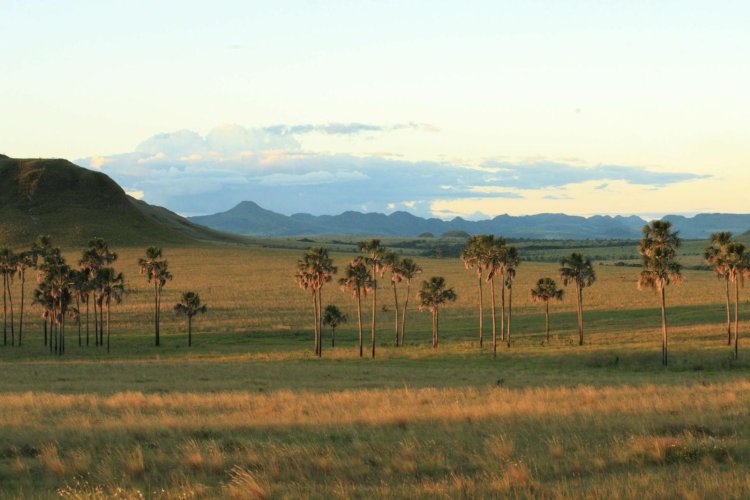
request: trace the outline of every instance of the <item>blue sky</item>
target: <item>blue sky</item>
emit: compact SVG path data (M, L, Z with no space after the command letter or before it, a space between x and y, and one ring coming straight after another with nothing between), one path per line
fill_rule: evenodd
M279 212L336 213L347 209L384 211L403 210L444 217L548 212L658 215L707 211L748 212L745 191L750 179L750 66L744 63L750 54L749 6L740 1L580 1L476 2L420 1L138 2L0 0L0 152L17 157L65 157L108 173L132 193L185 214L214 213L247 198Z

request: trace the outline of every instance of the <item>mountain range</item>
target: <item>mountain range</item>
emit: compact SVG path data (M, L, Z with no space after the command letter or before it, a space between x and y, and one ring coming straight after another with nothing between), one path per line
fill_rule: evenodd
M288 216L265 209L251 201L244 201L226 212L188 218L193 222L223 231L258 236L295 236L329 234L375 235L390 236L415 236L426 233L440 235L450 232L465 232L470 234L487 233L500 234L509 238L550 239L636 239L640 237L642 228L648 221L637 216L597 216L585 217L551 213L522 216L499 215L491 219L472 221L457 217L450 220L443 220L436 218L423 218L401 211L389 214L349 211L336 215L325 215L317 216L305 213L299 213ZM750 214L711 214L707 213L689 217L670 215L664 218L672 222L683 238L692 239L707 238L712 232L724 230L741 233L750 229Z

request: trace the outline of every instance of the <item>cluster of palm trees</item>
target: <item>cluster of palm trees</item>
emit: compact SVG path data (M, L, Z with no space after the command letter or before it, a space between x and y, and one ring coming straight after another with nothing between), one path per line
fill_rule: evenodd
M110 313L112 304L121 302L124 292L124 279L122 273L116 273L111 265L117 258L117 254L111 251L107 242L101 238L92 239L75 267L68 264L58 248L53 246L49 236L39 236L29 250L16 253L7 248L0 249L0 271L3 281L3 342L7 345L9 329L11 345L16 345L13 291L12 285L17 277L20 282L20 308L18 322L18 346L23 341L26 272L30 269L36 270L36 287L33 292L34 304L41 306L45 346L49 346L50 352L61 355L65 352L66 336L66 319L72 320L77 326L79 347L83 345L82 328L82 305L85 305L86 345L90 344L90 306L93 306L95 346L103 346L106 331L106 346L110 350Z
M403 345L405 340L407 312L412 283L422 273L422 269L412 258L401 258L396 253L382 245L380 239L372 239L358 243L360 253L346 265L338 282L343 291L350 293L357 307L358 340L359 356L364 357L362 309L362 299L371 294L370 353L374 359L376 351L376 326L378 279L384 279L388 272L393 293L394 315L394 342L397 347ZM314 350L316 355L322 356L321 330L323 325L332 326L332 345L335 345L335 328L348 320L335 305L328 305L323 314L321 292L324 285L332 281L338 270L325 247L311 247L297 263L295 280L302 289L309 291L313 297L313 318ZM444 278L434 277L424 282L417 296L420 301L420 310L430 310L433 315L433 345L437 347L437 320L440 306L456 299L455 290L447 287ZM399 301L399 287L402 283L407 285L403 304Z

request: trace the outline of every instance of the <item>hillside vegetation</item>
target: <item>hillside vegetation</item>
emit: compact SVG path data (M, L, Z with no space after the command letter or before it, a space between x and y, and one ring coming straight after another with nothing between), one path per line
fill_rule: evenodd
M40 234L50 234L59 245L82 246L94 236L100 236L118 245L170 244L175 245L194 244L200 241L219 241L242 242L240 237L225 234L197 225L163 208L152 206L128 196L120 186L104 174L79 167L63 159L14 159L0 156L0 243L9 246L25 246Z

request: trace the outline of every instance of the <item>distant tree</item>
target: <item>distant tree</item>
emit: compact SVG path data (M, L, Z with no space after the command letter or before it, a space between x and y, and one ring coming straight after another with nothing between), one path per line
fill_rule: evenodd
M681 266L676 259L676 252L681 242L677 232L671 231L671 222L658 219L643 227L643 234L638 246L638 251L642 258L642 270L640 274L638 284L638 288L649 288L656 291L659 295L660 300L662 324L662 364L667 367L668 361L668 344L666 302L666 288L670 283L682 281Z
M125 291L124 284L124 279L122 273L116 273L114 269L110 267L105 267L98 270L96 278L98 294L98 300L102 306L106 307L106 322L107 352L110 352L110 334L111 312L111 303L119 304L122 300Z
M69 274L70 280L70 286L73 297L76 303L76 309L80 311L80 305L82 302L87 304L89 294L89 288L91 284L85 271L72 269ZM77 322L78 336L78 344L80 348L82 345L82 324L80 314L76 318Z
M327 305L324 311L322 323L326 326L330 326L332 335L331 340L331 348L335 347L335 329L341 324L346 323L348 319L346 315L340 311L336 305Z
M359 350L359 356L363 358L363 343L362 326L361 303L361 298L367 294L367 291L372 289L372 277L369 270L362 257L358 257L348 264L344 271L344 276L339 281L342 290L350 292L357 305L358 334Z
M490 235L481 234L470 237L466 243L466 247L460 252L460 257L464 264L466 269L475 271L478 280L479 300L479 346L483 347L483 289L482 285L483 279L483 273L485 266L485 256L487 252L487 248L490 244L492 240Z
M750 274L750 256L744 244L737 242L731 242L726 247L725 260L728 280L734 284L735 296L734 325L734 359L738 359L738 350L739 324L738 320L739 300L739 288L744 285L744 278Z
M726 231L711 233L710 240L710 244L705 248L703 256L707 265L712 266L719 279L724 281L725 285L726 330L727 334L727 345L731 345L732 341L730 303L730 282L728 274L728 269L726 261L727 257L727 246L734 242L731 232Z
M16 255L10 248L2 248L0 251L0 274L2 275L3 297L3 343L7 346L8 310L8 305L10 308L10 317L11 345L15 344L12 290L11 285L16 272Z
M407 287L402 313L400 344L403 345L405 340L405 332L406 316L409 300L411 285L414 279L416 279L422 272L422 268L411 259L409 258L405 258L401 261L400 272L402 279L406 281Z
M492 235L488 235L486 244L483 248L483 251L481 256L484 267L488 272L486 280L490 283L493 345L493 357L496 357L497 349L497 325L495 299L496 295L495 290L495 278L499 276L501 284L501 320L500 329L501 335L503 335L505 322L504 318L505 304L504 281L506 261L507 244L504 238Z
M428 309L432 314L432 344L434 348L438 347L439 341L439 309L445 303L454 301L458 298L453 288L446 288L446 284L443 277L433 277L428 281L423 281L421 288L417 296L420 301L419 309L422 310Z
M358 243L359 250L366 255L366 263L371 267L372 287L372 307L371 330L371 356L375 358L375 342L377 291L377 282L378 274L381 278L385 269L383 261L387 249L381 245L381 239L372 239L367 241L362 241Z
M520 257L517 248L513 246L509 246L506 250L505 255L505 277L504 284L508 291L508 308L507 325L506 342L507 347L510 347L511 343L511 330L512 308L512 290L513 282L516 276L517 268L520 264Z
M155 344L158 348L160 344L160 315L161 293L166 282L174 278L168 269L168 264L167 260L160 260L162 256L162 252L161 248L155 247L146 248L145 257L139 258L138 262L141 274L145 274L149 283L153 283L154 289L154 298L155 316L154 320L155 336Z
M302 289L310 290L313 297L314 321L314 342L315 354L322 357L321 324L322 293L321 290L325 283L330 282L337 270L328 254L328 250L320 247L311 247L297 263L297 271L295 275L295 280Z
M30 251L19 253L16 263L16 272L20 277L21 284L20 305L18 340L18 345L22 346L22 340L24 321L25 290L26 276L26 271L34 265Z
M52 245L52 241L50 235L38 235L32 245L30 256L32 263L32 267L37 270L37 274L36 279L37 285L42 286L47 276L43 269L44 265L48 258L55 258L61 255L60 249ZM48 346L48 334L52 326L52 318L50 314L51 306L48 312L45 308L42 317L43 321L44 345ZM44 309L46 303L52 300L47 301L44 297L37 297L36 290L34 295L35 303L40 303Z
M383 259L383 266L386 271L390 272L391 283L394 297L395 321L395 345L399 347L399 305L397 288L397 284L401 282L403 278L401 271L401 261L397 253L391 250L385 252Z
M582 294L584 288L591 286L595 282L596 277L591 260L580 253L574 252L570 255L562 258L559 273L564 286L574 284L576 292L579 345L584 344Z
M555 281L551 278L547 277L548 278L540 278L537 282L535 288L531 289L531 297L534 302L544 302L545 306L545 328L546 340L548 343L550 339L549 332L549 304L550 300L562 301L564 290L558 289Z
M191 347L192 343L192 318L198 314L203 314L207 312L207 306L202 304L198 293L190 291L182 293L181 302L174 305L174 310L176 314L183 315L187 318L188 324L188 346Z

